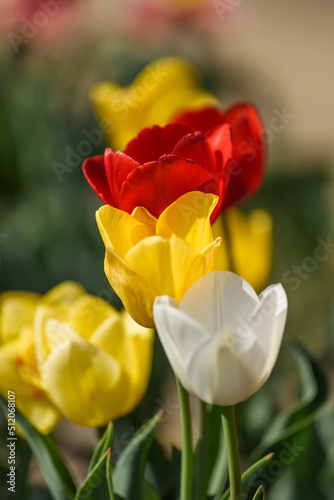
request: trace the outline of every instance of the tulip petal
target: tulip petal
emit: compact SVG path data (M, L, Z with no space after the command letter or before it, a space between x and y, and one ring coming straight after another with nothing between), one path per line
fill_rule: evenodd
M148 283L121 257L111 248L107 246L104 265L105 273L111 285L122 301L125 307L134 320L139 324L146 327L153 327L152 309L154 298L153 294L149 287Z
M8 394L8 389L16 393L16 403L18 408L23 414L37 429L46 434L52 431L56 426L60 419L60 414L44 393L40 389L29 384L22 378L18 369L17 362L18 354L20 350L21 341L13 341L4 346L0 350L0 391L6 398Z
M179 88L175 89L170 89L163 95L154 102L153 101L144 119L143 126L149 127L155 124L161 124L175 122L174 118L177 113L186 106L190 108L199 110L205 106L212 106L219 105L218 99L212 94L201 88ZM196 129L193 131L200 130L201 129Z
M197 133L187 135L181 138L173 149L172 154L181 157L194 161L197 164L205 168L208 172L212 173L215 169L214 162L215 164L215 159L209 146L203 134L199 132L195 132Z
M50 398L66 418L79 425L98 426L105 424L108 420L117 418L119 414L119 409L124 405L129 387L129 382L119 363L101 349L88 343L77 335L59 345L46 360L41 371L41 377L45 388Z
M263 366L266 360L263 352L256 342L256 336L252 330L236 329L232 331L225 331L215 335L202 343L188 360L187 366L185 367L186 377L193 393L208 404L217 404L222 406L233 405L246 399L258 389L258 383Z
M143 240L135 246L126 254L125 259L134 271L146 281L154 296L161 295L175 295L172 262L171 247L169 241L159 236L153 236Z
M258 307L251 316L248 322L252 328L256 331L257 341L266 356L266 362L264 366L263 373L258 385L260 386L267 380L276 362L281 344L284 332L286 322L288 305L286 293L281 284L277 284L270 286L259 295L260 303Z
M173 122L178 123L183 123L189 126L194 131L199 131L206 135L208 133L214 128L218 127L222 122L221 113L218 108L214 107L206 107L199 110L191 110L181 111L173 120Z
M238 209L234 208L224 212L216 221L212 227L214 237L222 236L222 243L219 249L216 262L215 270L229 270L229 260L227 250L227 245L223 223L224 216L228 225L229 231L231 249L235 268L235 272L249 282L256 291L262 290L268 278L272 263L272 248L273 244L272 229L272 219L269 213L263 210L255 210L248 214L244 213Z
M77 298L85 293L85 289L79 284L75 282L69 281L65 281L54 287L49 291L41 298L40 303L48 305L54 307L58 307L62 309L66 312L70 304Z
M156 229L157 219L144 207L136 207L132 213L132 217L146 225L149 229L152 236L156 234Z
M154 314L154 318L158 334L163 347L171 365L174 371L184 387L189 389L189 384L187 380L184 368L186 359L207 336L205 329L190 317L178 309L175 305L176 301L167 296L161 296L156 298L153 308Z
M186 292L180 304L180 309L193 318L209 331L212 334L231 328L234 329L238 323L245 322L255 307L259 304L259 300L253 288L244 280L236 274L226 271L216 271L218 272L209 273L198 279Z
M139 166L139 163L135 161L127 155L119 151L114 153L110 148L107 148L105 152L105 163L106 173L110 190L112 194L113 203L107 203L119 209L119 197L123 182L125 181L127 177L135 168Z
M155 162L147 163L141 167L136 168L128 177L122 188L120 195L120 208L130 214L138 206L145 206L152 215L157 217L170 205L181 196L190 191L217 191L217 187L211 175L202 167L189 160L172 155L165 155Z
M98 327L92 334L90 337L89 342L94 345L102 349L115 359L122 363L122 357L124 338L124 334L121 316L118 312L115 316L111 316L106 319Z
M0 324L0 343L4 344L18 338L22 327L26 324L32 323L37 303L40 295L28 292L6 292L1 295Z
M161 127L156 125L151 128L146 128L141 131L136 138L129 142L124 152L124 154L130 157L137 162L142 165L149 162L158 161L160 157L171 153L179 140L190 132L189 128L187 126L180 124L169 124L164 127Z
M135 218L123 211L107 205L103 205L96 213L96 218L99 230L106 247L111 247L122 257L137 243L143 239L151 235L151 228L140 222Z
M105 168L104 155L99 155L97 156L91 157L85 160L82 167L85 177L92 188L100 198L105 204L115 205L116 201L112 195L108 183L107 176Z
M172 204L163 211L158 220L156 230L157 234L167 239L171 234L175 234L192 246L197 253L213 241L210 221L210 217L218 201L218 197L211 194L205 194L199 191L194 191L185 194L179 198Z
M259 188L263 181L266 156L266 145L263 132L264 128L261 118L256 108L252 104L246 103L242 103L231 107L222 114L222 119L231 126L233 141L233 152L234 166L231 171L229 187L228 186L224 203L225 208L234 204L239 203L246 198L254 194Z
M121 409L121 414L127 414L135 408L143 397L146 390L151 372L153 354L154 334L154 330L141 327L131 319L125 310L122 314L123 325L125 333L123 351L123 361L122 365L127 372L130 382L130 387L125 404Z
M88 294L84 294L77 299L70 305L68 312L67 321L70 325L79 335L88 340L93 332L107 319L111 317L111 318L115 319L119 317L117 310L105 301L97 297Z

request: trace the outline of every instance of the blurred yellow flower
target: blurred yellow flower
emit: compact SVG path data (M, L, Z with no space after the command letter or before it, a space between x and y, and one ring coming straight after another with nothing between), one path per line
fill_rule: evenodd
M230 270L229 259L226 244L226 237L224 229L223 217L225 217L230 237L232 256L236 273L249 282L254 289L258 291L262 290L268 279L271 270L273 249L272 219L269 213L264 210L257 209L248 214L245 213L239 209L230 209L219 216L212 228L214 237L222 237L222 242L218 251L215 270Z
M110 283L135 321L144 326L154 326L152 306L156 296L167 295L180 300L190 285L203 275L214 270L215 260L220 238L213 240L210 217L218 201L218 196L195 191L184 194L162 212L158 220L142 207L137 207L131 215L106 204L97 211L97 223L106 248L105 265L105 272Z
M143 128L155 125L165 125L178 112L185 108L190 109L220 104L213 95L201 88L199 79L193 67L184 59L177 57L167 57L156 60L150 64L139 73L131 85L123 87L111 82L102 82L94 85L91 91L91 99L101 127L105 134L108 142L114 149L124 150L127 143L137 135Z
M19 292L11 292L2 295L0 316L1 334L0 359L0 391L6 397L8 389L15 392L18 409L42 432L47 434L55 427L62 416L79 425L98 426L129 412L139 403L146 389L151 369L153 342L153 331L138 326L125 311L120 313L104 300L87 294L79 284L65 281L43 296Z

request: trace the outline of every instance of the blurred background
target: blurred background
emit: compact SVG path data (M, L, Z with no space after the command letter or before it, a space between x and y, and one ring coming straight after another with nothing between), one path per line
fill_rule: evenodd
M333 184L334 148L332 118L333 114L334 44L333 22L334 4L331 0L301 0L273 2L262 0L112 0L54 0L51 7L47 0L0 0L0 257L0 290L29 290L44 293L60 281L72 279L81 282L89 292L107 298L120 307L103 272L104 247L96 226L94 212L102 204L82 176L81 165L86 156L103 153L106 142L91 147L61 179L56 174L54 163L64 164L69 147L77 152L84 130L90 131L99 127L89 97L90 89L95 82L114 81L122 85L130 84L139 71L156 58L169 55L178 55L187 59L199 73L203 86L217 96L224 107L238 101L252 101L258 106L266 127L269 153L265 183L260 192L242 207L247 211L257 208L267 209L273 218L274 242L273 266L267 283L282 282L290 299L287 337L297 340L313 354L327 374L331 399L333 395L334 323L334 207ZM306 500L334 498L334 433L332 406L328 405L316 422L303 434L307 451L295 460L294 464L281 470L269 491L269 500L292 500L298 497ZM294 402L298 396L297 377L287 350L283 349L278 364L268 384L239 411L242 452L246 458L252 448L250 436L257 436L274 415ZM167 406L167 417L160 433L160 441L168 447L179 442L180 433L175 389L164 356L157 341L154 374L145 399L133 414L117 422L116 451L128 443L122 437L127 428L135 429L160 406ZM85 429L63 423L54 434L78 480L83 478L97 435L94 429ZM37 466L34 462L29 470L31 489L20 498L49 499ZM282 115L283 126L277 132L270 129L271 118ZM320 243L328 258L319 261L315 252ZM6 449L0 452L0 465L6 466ZM26 450L22 441L22 468Z

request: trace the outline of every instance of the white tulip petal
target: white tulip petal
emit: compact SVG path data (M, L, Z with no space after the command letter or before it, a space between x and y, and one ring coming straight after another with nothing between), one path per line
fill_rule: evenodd
M259 378L265 363L265 355L257 343L255 333L250 329L241 331L227 332L216 335L200 345L189 361L186 367L186 376L191 392L207 403L225 406L235 404L246 399L257 390Z
M256 314L257 318L261 323L257 328L253 326L256 329L258 340L266 355L266 363L264 367L262 376L259 382L260 386L268 379L275 364L278 356L284 332L286 322L288 305L286 293L281 284L277 284L269 287L263 291L259 298L261 303L260 307Z
M154 303L153 311L156 328L161 342L172 367L174 371L177 375L184 387L188 388L184 373L184 367L187 359L202 341L208 338L209 334L205 329L189 316L172 305L169 304L168 298L164 297L157 297Z
M255 307L259 305L259 300L256 293L250 285L243 279L239 276L228 271L215 271L207 274L198 279L187 291L181 301L179 308L199 323L212 334L228 329L233 329L240 322L247 319Z

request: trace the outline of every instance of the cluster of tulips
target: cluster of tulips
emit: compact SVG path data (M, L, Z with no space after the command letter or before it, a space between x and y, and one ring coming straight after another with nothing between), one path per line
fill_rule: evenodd
M287 315L287 297L280 284L270 286L258 295L267 277L271 259L271 218L266 212L258 210L248 215L235 206L254 195L262 184L265 169L266 149L261 119L257 110L252 104L242 102L224 110L214 96L201 89L194 71L186 62L176 58L165 58L147 67L127 89L108 83L97 84L92 91L92 100L100 123L107 119L114 124L112 135L107 137L114 149L107 148L103 154L85 160L83 170L85 177L104 204L96 213L97 225L106 249L104 267L109 282L122 301L125 309L120 312L103 299L89 295L78 283L64 282L42 296L27 292L6 292L1 297L0 328L0 390L6 396L8 388L16 392L18 410L43 433L50 433L62 417L80 425L101 426L132 411L143 397L150 377L155 327L177 380L181 404L183 432L183 451L180 500L192 500L192 488L189 392L204 404L221 406L228 450L231 499L241 498L241 481L233 407L256 392L269 377L278 356Z

